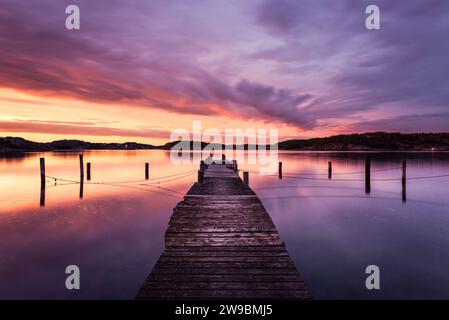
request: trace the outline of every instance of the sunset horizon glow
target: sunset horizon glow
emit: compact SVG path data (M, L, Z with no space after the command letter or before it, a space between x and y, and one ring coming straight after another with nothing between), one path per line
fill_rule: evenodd
M201 121L204 128L279 129L279 140L313 138L340 134L378 131L397 132L449 132L449 92L447 84L449 45L447 39L449 3L445 1L397 3L377 1L382 13L382 26L380 30L367 30L364 25L366 1L285 1L281 3L273 0L227 1L219 4L208 1L128 1L126 6L115 1L76 1L81 11L81 29L69 31L64 27L66 2L0 0L0 136L16 136L39 142L73 139L95 142L135 142L161 145L170 141L170 132L179 128L191 130L193 121Z

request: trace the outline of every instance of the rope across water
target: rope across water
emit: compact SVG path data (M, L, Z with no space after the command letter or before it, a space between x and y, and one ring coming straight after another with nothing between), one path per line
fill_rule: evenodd
M139 190L152 192L156 192L174 197L173 193L181 196L184 194L169 188L161 187L160 184L179 180L185 178L194 174L198 170L190 170L184 172L163 176L153 178L149 179L135 180L115 181L84 181L81 183L88 185L105 185L109 186L127 188ZM45 177L55 181L55 185L49 186L45 188L50 188L69 185L80 184L80 181L73 180L57 177L46 175ZM162 190L170 193L159 192L155 190L150 190L146 188L136 186L126 185L127 184L133 184L138 183L140 185ZM146 182L149 181L156 181L152 183L140 183L142 182ZM66 182L62 184L57 184L58 181Z

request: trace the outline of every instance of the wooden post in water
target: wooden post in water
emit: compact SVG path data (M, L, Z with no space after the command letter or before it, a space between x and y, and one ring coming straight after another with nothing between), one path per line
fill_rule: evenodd
M80 183L79 198L82 199L83 197L84 181L84 179L82 179L81 181L80 179Z
M406 200L406 160L402 160L402 200L405 204Z
M225 164L226 157L225 154L222 154L222 164Z
M40 177L41 185L43 184L45 185L46 178L45 175L45 158L40 158Z
M366 194L370 194L371 186L370 188L371 174L371 161L370 157L368 157L366 158L365 167L365 192Z
M237 160L233 160L234 162L234 168L233 166L234 171L238 171L238 165Z
M243 182L245 185L249 185L249 172L245 171L244 173L243 171Z
M145 163L145 179L148 180L149 178L149 163Z
M84 169L83 154L81 154L79 155L80 171L80 181L83 181L84 179Z
M405 184L406 182L406 160L404 160L406 159L402 160L402 183Z
M86 166L87 172L87 180L90 181L91 179L91 163L89 162L87 162L87 168Z
M40 158L40 180L41 184L40 191L40 206L43 207L45 206L45 193L46 185L45 166L45 158Z
M82 199L83 197L84 179L84 165L83 154L81 154L79 155L80 171L80 185L79 198Z
M278 167L278 171L279 179L282 179L282 162L279 162Z
M328 163L328 179L331 179L332 177L332 163L330 160Z
M202 170L198 170L198 184L202 184L203 182L203 177L204 171Z

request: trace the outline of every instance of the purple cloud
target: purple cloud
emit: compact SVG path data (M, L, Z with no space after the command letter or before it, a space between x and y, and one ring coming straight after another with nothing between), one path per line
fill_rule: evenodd
M424 114L421 128L430 131L442 127L442 123L437 121L438 115L447 113L449 106L449 84L447 80L449 72L449 41L447 41L449 26L449 2L442 0L434 0L430 2L416 1L375 1L381 10L381 30L369 31L364 28L364 10L370 1L285 1L282 6L276 0L264 0L256 12L256 21L268 31L282 38L284 43L274 48L255 53L252 57L256 59L274 60L278 65L278 71L302 75L307 79L314 79L313 74L319 74L319 80L323 88L329 88L322 91L317 103L313 105L311 110L304 110L324 122L329 118L345 118L360 125L358 121L350 118L359 117L377 111L385 116L385 121L365 121L371 130L389 130L389 118L395 118L395 130L408 130L410 117L414 119L414 125L419 124L419 118L413 114Z
M16 120L14 121L0 121L0 128L8 132L21 132L50 134L96 136L111 136L132 137L155 138L165 138L170 135L170 131L151 128L144 128L126 129L101 126L97 126L93 123L81 122L62 122L54 121L48 122L36 120L30 120L26 121L22 120Z
M380 0L375 3L381 8L381 30L369 31L364 28L365 8L370 1L290 0L228 1L224 4L204 0L186 1L156 1L130 0L125 4L118 0L76 1L81 9L81 30L73 32L64 29L66 3L55 1L0 0L0 87L14 88L42 95L64 96L103 103L120 103L124 106L155 108L183 114L218 115L229 112L238 117L287 123L308 130L334 128L335 119L348 128L364 123L376 130L388 129L386 122L371 122L370 115L397 120L397 130L407 130L409 117L417 114L428 115L434 119L421 122L422 129L428 131L441 126L434 116L447 114L449 95L447 76L449 72L447 32L449 28L449 4L446 0L418 1L394 1Z
M71 32L64 29L64 5L53 1L33 2L22 2L2 0L0 39L3 47L8 49L0 52L0 86L16 88L42 94L53 94L100 102L121 102L125 104L151 107L175 112L207 115L216 114L218 110L211 105L219 105L238 115L258 119L282 121L301 126L309 124L310 120L303 120L297 105L305 98L304 94L294 95L286 90L245 81L243 74L237 84L207 70L207 66L195 61L199 55L209 50L209 44L214 42L213 35L202 29L203 25L195 25L192 11L182 3L173 4L139 1L132 1L125 7L115 1L79 1L82 19L81 31ZM263 87L264 102L256 95ZM175 15L177 11L182 12L182 16Z

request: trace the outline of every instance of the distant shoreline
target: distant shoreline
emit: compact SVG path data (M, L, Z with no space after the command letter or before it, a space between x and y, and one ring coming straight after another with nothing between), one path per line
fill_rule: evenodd
M449 133L413 133L409 134L378 132L370 133L339 135L322 138L302 139L294 139L283 141L278 143L278 150L285 151L338 152L428 152L449 151ZM133 142L119 143L95 143L78 140L61 140L43 143L30 141L19 137L0 137L0 154L11 153L38 152L52 151L65 152L94 151L92 150L169 150L180 141L170 142L160 146ZM229 147L235 149L238 147L247 150L248 144L238 146L234 145ZM227 145L220 144L216 144L216 149L224 149ZM193 148L193 141L184 141L190 144L192 150ZM202 149L209 143L201 142Z
M304 152L302 153L329 153L342 154L349 153L358 154L356 153L365 154L369 153L376 154L387 153L391 154L410 153L442 153L449 153L449 150L386 150L388 149L380 150L366 150L362 151L356 150L307 150L304 149L300 150L277 150L283 154ZM0 151L0 156L8 156L29 154L40 153L47 153L51 152L58 153L78 153L96 151L149 151L153 150L162 151L172 151L169 149L153 148L151 149L85 149L78 149L56 150L48 150L42 151L36 150L32 151L26 150L20 150ZM241 150L246 152L249 150ZM183 151L186 153L191 151ZM192 151L195 152L200 152L198 151Z

